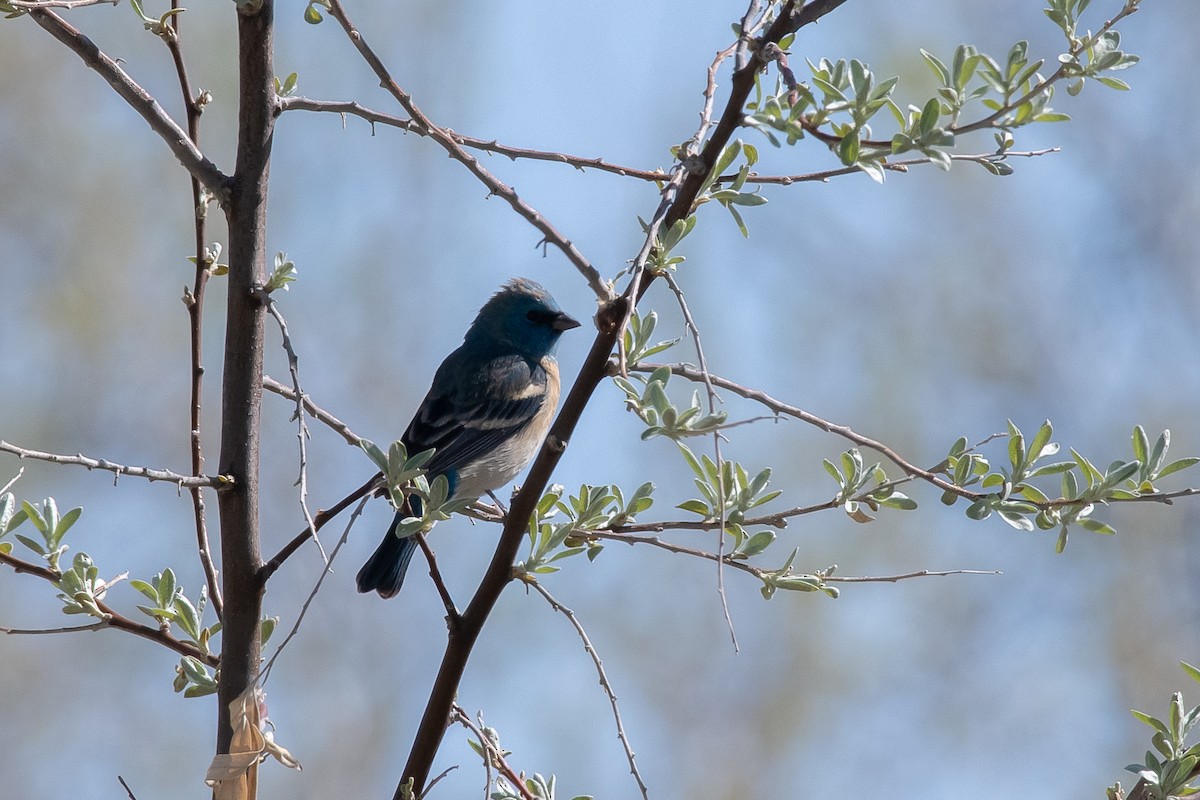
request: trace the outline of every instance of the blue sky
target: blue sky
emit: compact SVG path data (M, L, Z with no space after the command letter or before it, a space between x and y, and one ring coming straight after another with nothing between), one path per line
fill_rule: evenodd
M1148 734L1127 709L1165 712L1171 690L1188 687L1177 661L1198 662L1196 504L1103 509L1118 537L1074 533L1065 554L1055 556L1053 534L1017 532L995 519L975 524L915 486L921 509L857 525L835 511L794 520L761 562L772 566L799 546L798 566L860 576L955 568L998 569L1004 574L844 586L841 598L780 594L767 603L744 575L724 576L741 652L732 651L710 564L611 544L594 564L572 558L544 584L586 624L622 703L626 727L653 798L882 794L932 797L1095 797L1147 748ZM1062 147L1000 180L969 164L893 175L880 187L861 176L762 190L770 203L748 211L745 240L720 208L704 207L679 272L714 371L886 442L918 464L935 464L959 434L978 441L1013 420L1029 433L1049 417L1059 440L1102 463L1128 456L1130 428L1171 429L1178 455L1197 453L1200 191L1191 164L1200 145L1200 123L1185 87L1197 68L1190 34L1200 23L1195 3L1161 0L1124 23L1124 46L1143 57L1122 94L1096 86L1052 103L1075 120L1018 133L1019 148ZM183 470L186 452L186 317L178 297L190 278L187 182L167 150L99 79L26 18L0 25L0 244L5 313L0 314L0 438L34 448ZM309 394L365 437L388 442L402 431L435 370L491 291L513 274L537 278L580 320L595 309L586 284L560 255L537 250L539 235L428 140L334 116L289 112L277 123L269 244L296 261L300 279L282 299ZM669 164L669 149L695 130L705 69L743 8L723 2L551 4L528 1L483 8L462 4L347 9L400 81L435 122L463 133L649 168ZM445 641L440 603L420 569L395 601L357 596L351 578L388 521L386 507L370 506L267 688L278 737L307 767L300 775L265 766L262 797L390 796ZM174 658L144 642L109 633L0 639L0 719L11 734L0 763L14 797L119 797L118 773L143 797L197 795L212 746L212 702L170 694ZM635 796L604 695L568 622L515 587L505 593L465 675L459 701L498 729L517 769L559 775L560 795ZM902 74L899 102L923 104L931 83L917 48L948 55L960 41L1001 54L1019 37L1052 62L1060 45L1039 4L849 2L796 40L792 60L860 57L879 75ZM70 540L111 574L147 577L170 563L193 596L202 579L191 549L190 503L168 487L0 457L0 486L25 466L16 494L86 509ZM562 230L608 276L636 254L655 189L617 176L492 156L482 161ZM671 519L693 487L668 441L644 442L616 387L604 385L589 408L554 479L564 484L656 482L658 502L646 519ZM279 13L278 73L299 72L299 93L397 112L333 22L311 27L290 7ZM835 489L820 465L849 444L791 421L733 429L723 453L755 469L772 465L779 508L826 500ZM232 166L233 16L223 4L190 10L184 24L193 82L214 92L201 143L223 169ZM272 552L303 526L295 491L296 445L286 402L265 398L263 549ZM126 8L97 7L71 17L175 113L177 88L164 51ZM455 597L467 598L490 555L494 530L458 519L439 527L433 542ZM309 482L313 505L329 504L363 481L372 467L334 435L314 425ZM10 572L0 575L0 626L65 625L49 586ZM322 565L306 547L272 581L265 607L290 625ZM480 793L484 777L459 728L449 730L436 770L460 765L438 789L445 798ZM207 311L207 449L215 464L222 286L215 280ZM763 171L798 172L836 167L833 155L810 139L782 152L744 130L764 155ZM667 336L684 332L671 295L659 285L645 298ZM591 341L585 329L565 335L559 361L572 377ZM287 366L272 330L267 372L283 380ZM136 596L123 586L109 597L133 613ZM731 417L752 416L753 407L727 397ZM1095 0L1090 27L1118 7ZM961 149L987 151L987 133ZM680 538L711 549L711 535Z

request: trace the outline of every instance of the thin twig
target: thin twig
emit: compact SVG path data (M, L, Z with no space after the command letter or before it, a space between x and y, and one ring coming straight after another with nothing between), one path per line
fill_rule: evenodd
M8 0L8 4L14 8L26 11L31 11L37 9L55 9L70 10L83 7L106 4L115 6L120 4L120 0Z
M591 169L646 181L665 181L669 176L662 169L648 170L611 163L597 157L578 156L559 152L530 149L503 144L495 140L487 140L471 137L444 127L443 133L461 147L502 155L515 161L519 159L544 161L569 165L581 171ZM424 137L432 136L428 130L412 120L380 112L353 101L326 101L294 96L279 99L279 112L292 110L333 113L355 116L373 124L381 124L400 129Z
M446 768L434 778L430 782L421 796L422 799L428 796L437 783L448 776L452 772L458 768L458 765L451 765ZM488 783L490 784L490 779Z
M821 576L823 581L827 583L878 583L882 582L891 583L912 579L926 577L942 577L954 575L1002 575L1003 571L997 570L954 569L941 571L931 570L921 570L903 574L884 576L847 576L825 575Z
M268 312L276 322L281 332L282 345L286 353L295 401L295 409L294 418L297 422L297 432L299 452L299 474L297 482L299 489L299 501L303 517L308 524L312 539L316 544L327 569L329 565L329 558L317 535L315 523L307 504L308 487L307 482L307 442L309 435L304 412L304 401L305 395L300 384L299 371L299 361L292 344L286 322L273 299L264 290L263 294Z
M446 129L442 130L462 147L503 155L513 160L537 160L568 165L580 170L593 169L649 182L662 182L669 179L670 174L662 169L644 169L610 163L600 158L583 157L559 152L530 149L472 137ZM301 97L286 97L279 100L280 111L293 110L335 113L359 117L373 124L383 124L422 136L429 135L421 126L411 120L384 113L351 101L324 101ZM762 175L751 172L744 178L747 184L782 185L809 182L826 182L833 178L849 175L866 175L857 167L842 167L818 172L784 175ZM729 54L722 50L710 68L710 77L704 93L708 116L706 124L711 124L711 97L715 96L716 86L715 80L716 68ZM909 167L931 163L927 156L882 163L884 169L897 172L907 172ZM997 160L997 153L949 154L952 160L978 163ZM1007 151L1005 157L1034 157L1061 151L1056 147L1030 151ZM735 172L715 178L717 184L733 183L739 177Z
M137 800L132 790L122 776L118 775L117 777L120 784L126 791L129 800ZM120 0L113 0L114 3ZM104 2L108 2L110 0L104 0Z
M349 444L354 447L358 447L361 440L344 422L314 403L309 395L303 394L302 399L304 409L315 419L324 424L344 439ZM292 388L285 385L268 376L264 376L263 383L263 388L294 402L299 396Z
M921 478L945 491L949 491L972 501L985 497L987 493L978 493L958 486L935 473L917 466L905 459L884 443L858 433L846 426L830 422L795 406L780 401L760 390L752 389L711 373L708 378L717 386L760 404L778 414L793 417L827 432L838 435L860 446L871 448L884 456L908 475ZM672 373L696 382L701 382L704 378L701 372L692 366L680 364L664 365L645 363L637 364L635 371L653 372L656 368L666 366L671 369Z
M835 576L831 568L807 573L825 582L862 583L895 583L900 581L925 577L942 577L952 575L997 575L1004 574L999 570L954 569L950 570L922 570L895 575L879 576ZM721 559L718 554L667 541L657 537L608 531L589 531L588 535L601 539L633 545L642 544L665 550L672 553L713 561ZM725 555L723 559L726 565L763 580L775 575L773 571Z
M618 738L623 746L630 770L637 784L643 800L648 800L648 791L636 764L635 755L624 729L619 709L617 697L605 672L602 661L586 632L572 610L561 603L530 574L519 576L522 581L533 588L544 597L554 610L560 612L568 619L583 643L585 650L593 662L598 675L599 681L607 696L611 706Z
M47 635L100 630L109 627L107 621L103 620L98 620L95 622L87 625L37 629L20 629L4 627L0 626L0 632L9 635Z
M130 77L115 60L104 53L86 36L56 13L45 8L37 8L29 12L34 21L80 57L86 66L96 71L134 111L138 113L163 140L185 169L199 180L224 205L230 200L229 178L199 150L187 134L165 111L156 99Z
M583 255L574 244L560 233L538 212L518 197L517 193L490 173L448 133L433 123L414 102L411 95L401 88L359 31L348 18L340 0L326 0L330 15L340 23L353 44L380 80L382 87L395 97L412 119L455 160L462 164L488 188L489 192L504 199L515 211L538 229L543 234L543 241L559 248L585 279L599 300L609 302L616 296L608 283Z
M98 598L94 598L93 602L104 616L99 621L100 625L93 624L82 626L80 630L99 630L103 628L111 628L124 631L159 644L182 655L195 658L211 666L218 666L220 661L217 656L203 651L192 643L179 640L161 627L153 627L139 623L122 615ZM62 576L61 572L37 565L0 551L0 562L12 568L17 572L35 575L57 586Z
M452 707L451 721L460 723L478 738L480 745L485 749L487 756L484 762L494 766L501 774L521 795L524 800L537 800L528 789L524 782L506 761L504 755L481 729L482 719L478 726L473 722L462 707L456 703Z
M193 222L195 262L193 288L184 290L183 300L189 317L190 361L189 440L192 475L203 475L204 462L202 429L203 373L203 315L210 264L206 262L206 226L208 209L204 189L196 176L191 174L191 218ZM199 148L199 129L202 106L198 96L193 96L180 40L181 13L170 14L167 24L167 34L162 37L173 59L186 115L189 139L195 147ZM190 492L192 498L198 556L204 573L213 610L218 621L223 620L223 602L220 583L212 554L207 528L205 498L200 488L193 487ZM171 0L172 11L180 11L179 0Z
M362 512L370 497L364 497L349 518L342 535L337 542L325 563L320 575L309 594L306 598L292 627L265 665L259 675L259 685L264 687L274 664L285 648L296 635L304 618L321 587L325 578L332 572L332 564L341 548L347 540L353 525Z
M81 454L67 455L49 453L23 448L0 439L0 452L8 452L22 459L29 458L59 464L81 466L89 470L99 469L115 473L114 482L122 475L139 478L144 478L152 482L160 481L174 484L181 489L202 488L226 489L233 485L233 479L228 476L191 476L179 474L168 470L156 469L138 466L126 466L104 459L91 458Z
M460 620L460 614L452 598L440 572L435 555L423 533L418 532L414 535L428 563L430 575L446 610L448 628L453 632Z
M382 474L378 473L365 483L327 510L321 509L313 516L313 522L281 548L279 552L262 566L259 571L260 580L265 583L291 555L310 539L314 530L319 531L322 527L355 502L372 492L380 485Z
M717 501L719 518L718 539L717 586L723 612L735 653L740 651L734 626L728 604L724 583L726 503L723 461L721 449L721 433L715 430L712 434L717 478ZM715 414L719 398L713 385L703 347L700 331L691 313L682 290L672 273L668 271L661 275L674 295L682 313L686 328L691 334L706 392L709 414Z

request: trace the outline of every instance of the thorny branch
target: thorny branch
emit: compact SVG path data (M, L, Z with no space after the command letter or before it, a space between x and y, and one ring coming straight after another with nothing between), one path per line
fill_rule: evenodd
M168 470L150 468L139 466L126 466L102 458L98 459L85 456L81 454L71 455L55 454L28 449L0 440L0 452L8 452L20 458L28 458L60 464L81 466L89 470L98 469L113 472L115 476L114 482L121 476L144 478L152 482L159 481L173 483L181 489L204 488L225 489L233 485L233 479L228 476L191 476L179 474Z
M541 594L555 611L562 613L569 621L580 638L588 655L592 660L598 675L599 681L611 705L618 738L622 745L633 776L644 800L648 800L648 791L636 764L635 755L624 729L617 698L605 671L599 655L582 625L572 610L561 603L530 574L520 575L520 580Z
M516 191L499 180L481 165L479 161L455 141L454 137L434 124L417 106L408 92L401 88L379 58L347 16L339 0L328 0L327 7L331 16L339 22L358 51L380 80L382 87L395 97L415 123L419 124L452 158L462 164L488 188L490 193L500 197L510 204L513 209L541 232L545 242L557 246L583 276L600 301L610 301L614 296L611 287L571 241L566 238L532 207L518 197Z

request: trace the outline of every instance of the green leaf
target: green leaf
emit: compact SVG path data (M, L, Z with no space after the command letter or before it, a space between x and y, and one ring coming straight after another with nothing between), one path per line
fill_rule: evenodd
M1131 436L1132 441L1133 453L1136 459L1144 464L1148 463L1149 457L1149 445L1148 438L1145 431L1141 425L1135 425Z
M386 473L388 466L388 461L387 457L379 447L369 440L365 439L359 439L359 445L378 468L382 472Z
M59 541L63 536L76 522L80 518L82 511L82 507L76 507L67 512L61 519L56 528L56 536Z
M707 518L710 514L711 509L709 505L698 499L691 499L677 505L676 508L686 511L698 514L702 517Z
M1200 458L1196 457L1185 457L1170 463L1159 470L1156 477L1161 478L1173 473L1190 467L1200 462Z
M147 582L139 579L131 579L130 586L141 593L153 602L158 603L158 595L154 588Z
M921 48L920 52L925 61L934 73L941 81L943 85L950 85L950 74L947 68L943 62L931 53Z
M1028 450L1029 456L1031 462L1043 456L1043 451L1049 444L1053 431L1052 422L1045 420L1029 444Z
M1111 526L1098 520L1088 517L1077 520L1079 526L1086 530L1096 533L1106 535L1113 535L1117 531Z
M37 530L45 536L51 532L40 511L28 501L22 500L22 510Z
M319 24L323 21L323 17L311 3L306 8L303 14L304 20L310 24Z

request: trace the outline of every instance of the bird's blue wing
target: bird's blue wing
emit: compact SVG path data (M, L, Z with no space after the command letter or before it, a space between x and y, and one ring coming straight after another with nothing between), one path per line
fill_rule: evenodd
M436 447L435 455L426 466L430 476L456 470L489 452L523 429L541 408L547 397L547 374L540 364L518 356L505 356L473 364L457 350L439 369L429 393L403 436L403 440L410 454Z

